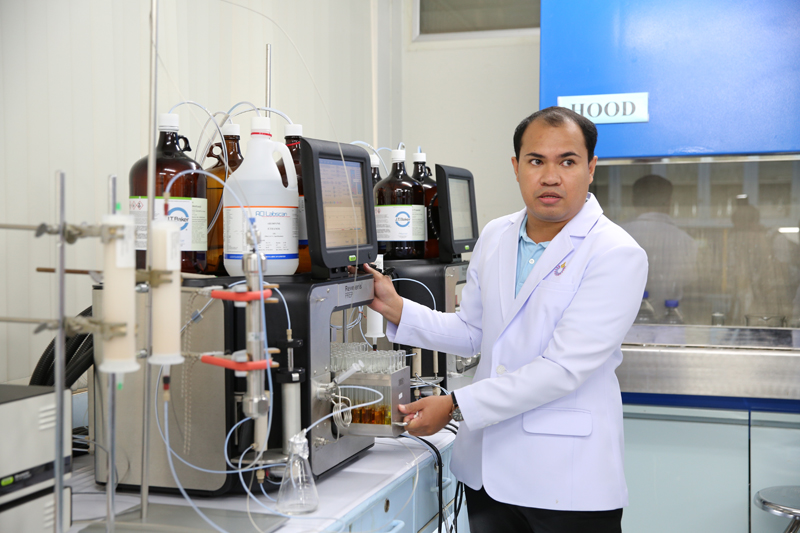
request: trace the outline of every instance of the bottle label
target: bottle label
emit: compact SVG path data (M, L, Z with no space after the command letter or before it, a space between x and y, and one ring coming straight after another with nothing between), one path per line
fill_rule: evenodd
M382 205L375 207L377 237L379 241L425 241L425 207L421 205Z
M304 196L300 194L298 201L298 212L297 217L298 233L299 245L308 245L308 241L307 222L306 218L305 209Z
M259 252L265 255L267 259L298 259L298 225L297 220L298 208L290 206L251 206L246 208L249 216L253 221L260 238L259 247ZM242 209L238 206L224 206L224 259L241 259L244 253L248 252L247 236L245 232L249 231L249 225L244 218Z
M155 220L165 219L181 221L180 236L180 251L207 251L207 198L171 197L169 201L169 212L167 216L164 215L164 197L155 197ZM147 250L147 226L148 208L146 196L129 196L129 213L134 216L136 232L135 245L136 250Z
M127 224L122 226L123 237L115 239L115 256L117 268L135 268L136 264L136 257L134 244L135 240L135 231L134 226Z

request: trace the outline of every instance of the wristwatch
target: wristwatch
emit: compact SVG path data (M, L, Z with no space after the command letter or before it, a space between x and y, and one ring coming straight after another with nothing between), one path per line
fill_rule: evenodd
M450 414L451 419L457 422L463 422L463 416L459 407L454 393L449 393L453 404L453 409Z

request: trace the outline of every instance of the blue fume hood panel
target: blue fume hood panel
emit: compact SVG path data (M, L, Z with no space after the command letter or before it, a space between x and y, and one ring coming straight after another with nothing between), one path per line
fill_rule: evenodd
M649 123L599 124L598 157L623 158L800 152L800 0L733 1L729 0L574 0L541 0L540 107L556 105L558 96L649 92Z

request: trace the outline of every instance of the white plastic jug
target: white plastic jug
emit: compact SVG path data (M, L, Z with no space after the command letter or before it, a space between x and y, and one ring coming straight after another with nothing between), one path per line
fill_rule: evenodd
M227 182L243 203L259 234L259 252L267 258L267 270L263 275L293 275L298 267L298 199L297 178L291 154L285 145L271 140L270 119L266 117L252 117L251 122L251 137L248 143L243 163L231 176ZM224 234L224 265L230 276L243 276L242 255L249 251L248 239L249 225L240 206L227 187L223 194ZM277 150L280 154L287 172L288 188L284 186L273 155Z

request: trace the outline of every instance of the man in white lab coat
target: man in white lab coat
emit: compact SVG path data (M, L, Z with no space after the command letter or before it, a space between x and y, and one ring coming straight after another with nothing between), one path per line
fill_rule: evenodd
M623 468L623 435L621 394L614 370L622 361L621 343L638 310L647 277L647 255L627 233L604 217L597 201L588 191L597 161L594 151L598 131L589 120L565 108L550 107L523 120L514 134L515 156L512 161L526 209L490 222L483 230L472 257L459 313L439 313L398 296L389 279L375 272L375 299L371 307L389 319L388 335L391 341L466 356L483 353L473 383L446 396L432 396L402 407L411 435L428 435L440 430L451 419L462 419L455 442L451 470L465 484L471 533L522 531L541 533L621 531L622 507L628 503Z

